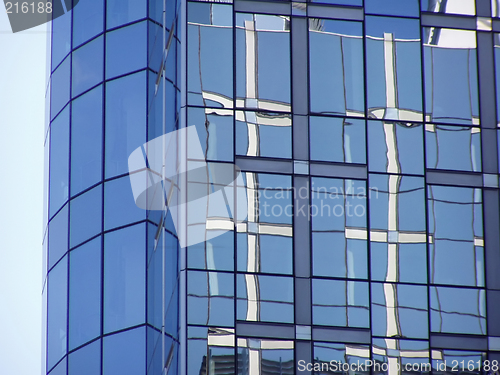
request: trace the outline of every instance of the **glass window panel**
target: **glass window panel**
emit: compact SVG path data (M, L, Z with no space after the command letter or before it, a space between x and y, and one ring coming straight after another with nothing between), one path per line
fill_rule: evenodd
M234 153L233 148L233 111L204 108L189 108L188 113L188 126L195 125L203 152L207 160L232 161Z
M73 45L75 47L85 42L103 31L104 23L104 0L93 0L91 1L78 1L78 6L75 6L73 10Z
M54 215L61 206L67 201L69 194L69 110L67 107L52 123L50 129L50 163L49 178L50 182L49 199L49 217Z
M103 375L128 374L140 374L145 372L146 366L145 350L146 340L146 331L144 327L140 327L135 329L108 336L103 339Z
M458 333L486 335L486 295L484 290L478 289L439 287L431 287L430 291L431 295L431 332L438 332L460 334Z
M362 22L339 21L318 19L310 19L309 24L309 52L310 64L309 68L310 80L310 107L312 112L330 114L340 114L352 116L364 116L364 83Z
M98 340L74 352L69 355L69 368L68 375L96 375L100 374L101 368L101 342L102 341Z
M49 224L49 230L48 234L49 240L48 269L52 268L52 267L68 250L68 239L69 235L68 226L68 205L66 205L57 215L53 217Z
M108 29L135 21L146 17L147 9L147 0L106 0L106 20Z
M147 66L147 22L142 22L106 33L106 78L108 79L138 70Z
M237 320L294 323L293 288L293 277L266 276L253 274L237 274Z
M500 126L500 34L493 34L494 44L495 71L496 95L497 119L497 126ZM497 7L496 12L500 12L500 7ZM498 5L500 5L500 0L498 0Z
M192 271L188 273L188 323L193 324L217 326L234 326L234 275L230 273Z
M313 279L312 284L312 304L313 324L333 326L369 328L369 288L367 282L361 282L334 280Z
M231 371L235 371L235 355L234 346L235 342L234 333L234 329L218 328L192 327L188 327L188 346L187 355L188 359L187 366L187 371L188 375L198 375L205 372L208 367L217 373Z
M100 86L73 101L72 106L71 141L71 194L74 195L99 182L102 178L102 155L103 121L103 88Z
M429 357L429 347L427 341L417 341L394 339L380 339L374 338L372 347L373 359L378 366L374 368L378 374L385 375L391 374L395 371L400 374L407 375L418 373L423 374L430 374L431 368ZM396 364L400 366L401 370L396 370L394 367ZM432 350L433 354L437 351ZM382 368L381 372L378 368Z
M334 373L341 373L340 366L345 363L349 364L352 368L356 368L356 366L367 366L368 370L370 367L369 358L370 360L370 349L368 345L350 344L342 344L330 343L314 342L313 353L314 362L319 364L321 370L328 368ZM331 360L340 368L338 370L331 366ZM357 373L364 373L359 370Z
M189 268L232 271L234 268L234 231L229 231L195 245L189 246L187 252Z
M74 51L72 59L72 98L87 90L103 80L103 73L104 39L102 35L96 39Z
M247 14L238 13L236 17L236 81L238 102L237 107L257 108L264 110L290 112L290 22L289 17L273 15Z
M368 278L367 255L366 200L366 185L364 181L317 178L313 178L311 196L312 235L313 275L355 278Z
M348 163L366 163L365 121L354 119L310 116L310 151L311 159L315 160Z
M460 127L426 124L426 160L427 168L481 172L481 137L480 128L470 127Z
M361 6L363 5L362 0L313 0L313 2L319 3L323 3L339 5L357 6Z
M476 14L475 9L475 0L462 0L458 1L438 0L421 0L421 7L422 11L425 11L439 13L449 13L453 14L474 15Z
M366 45L368 108L370 118L412 121L422 121L421 60L420 26L418 20L366 16ZM407 9L408 1L403 2L392 0L391 2L397 2ZM371 0L375 3L381 3L381 0Z
M428 338L428 304L427 287L423 286L385 283L372 283L371 291L372 319L372 334L378 336L393 337L424 338Z
M51 79L51 83L50 87L51 91L51 120L55 117L68 102L70 98L70 76L71 62L71 58L69 55L64 61L52 74Z
M104 247L104 332L107 333L143 323L145 319L145 259L146 255L145 224L140 224L106 234Z
M290 341L266 339L250 339L238 338L238 374L246 375L257 374L274 374L291 375L295 373L294 350L294 342Z
M145 128L146 130L146 76L144 72L139 73L106 83L106 127L105 150L105 166L106 178L108 178L128 172L128 158L133 151L144 143L146 139Z
M473 125L479 125L478 92L478 81L476 49L476 32L474 31L439 28L424 28L424 56L425 78L426 118L431 122L440 122Z
M413 174L423 175L424 171L423 125L419 124L397 122L397 123L374 121L368 121L369 167L370 171L394 173Z
M99 336L101 328L101 237L99 237L75 249L70 253L69 308L69 349L71 350Z
M193 105L233 108L233 51L232 6L212 3L199 3L189 2L188 8L188 102Z
M51 27L52 33L52 41L51 45L52 57L52 72L59 64L68 54L71 50L71 24L72 12L70 11L64 14L63 15L64 11L61 12L62 15L53 19ZM54 4L54 10L56 10L56 4ZM58 14L57 10L54 14Z
M478 286L484 286L484 272L483 251L484 246L482 216L482 195L480 189L437 186L428 186L429 253L430 283Z
M66 256L62 261L57 264L50 272L48 278L48 310L47 333L47 368L50 369L66 354L67 348L67 310L68 282L67 278L68 270L68 261Z
M102 229L102 185L100 185L74 199L70 202L70 249L82 242L100 233Z
M52 375L65 375L67 374L66 370L67 366L66 362L67 362L66 358L64 358L56 367L51 370L49 374Z
M479 368L480 364L485 365L486 353L468 351L442 350L433 350L433 357L432 366L433 374L440 375L450 375L457 372L457 368L460 373L466 373L472 375L479 375L485 372ZM491 367L492 362L488 363ZM462 371L463 367L466 371Z
M404 16L411 17L419 17L419 5L418 0L409 0L405 1L395 0L365 0L365 13L379 14L384 15Z

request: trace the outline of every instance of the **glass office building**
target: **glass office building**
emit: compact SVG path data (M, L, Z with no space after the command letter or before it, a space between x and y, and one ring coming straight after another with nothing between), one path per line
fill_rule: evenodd
M207 1L161 0L80 0L73 10L52 21L50 37L50 79L47 87L45 268L43 285L45 341L44 375L146 375L175 374L202 375L341 374L328 364L368 364L349 374L486 373L498 370L500 355L500 220L498 140L500 121L500 5L497 0L320 0L305 2L231 0ZM136 207L128 173L128 157L134 150L163 133L195 125L207 161L234 164L241 168L248 212L243 222L211 212L204 228L209 240L182 248L170 214Z

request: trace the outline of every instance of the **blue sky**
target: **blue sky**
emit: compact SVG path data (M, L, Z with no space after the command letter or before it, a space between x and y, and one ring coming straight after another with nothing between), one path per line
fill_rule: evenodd
M0 5L0 120L0 374L13 375L33 375L40 374L41 364L41 331L42 247L43 185L44 151L43 146L45 109L46 61L46 24L17 34L12 33L4 6Z

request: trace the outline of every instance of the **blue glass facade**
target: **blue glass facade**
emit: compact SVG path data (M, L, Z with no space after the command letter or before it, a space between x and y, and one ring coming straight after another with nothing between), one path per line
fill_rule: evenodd
M370 364L349 373L489 374L500 362L500 201L499 197L500 77L500 3L495 0L417 0L211 1L165 0L151 0L80 0L73 10L52 21L50 80L47 92L47 220L44 244L46 267L44 287L45 374L61 375L170 374L322 374L347 372L328 364ZM135 149L167 132L195 125L206 161L237 164L242 171L242 186L234 187L234 200L244 189L247 215L243 222L208 211L204 242L182 248L170 213L137 208L130 185L128 157ZM193 224L183 236L195 236L199 228ZM185 216L197 217L196 209Z

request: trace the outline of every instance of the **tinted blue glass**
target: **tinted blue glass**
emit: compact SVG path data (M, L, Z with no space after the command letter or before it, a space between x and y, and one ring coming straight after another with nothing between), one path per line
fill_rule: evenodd
M188 323L217 326L234 326L234 275L230 273L205 272L191 271L188 275Z
M146 366L145 353L146 335L145 328L139 328L106 337L103 340L103 375L134 374L141 374L145 372Z
M73 349L100 335L101 307L101 238L99 237L75 249L70 254L69 307L69 350Z
M146 17L147 8L146 10L147 0L106 0L107 28L109 29L121 25Z
M361 6L363 5L362 0L313 0L313 2L323 3L339 5L359 6Z
M132 25L106 33L106 78L108 79L147 67L147 21Z
M72 63L72 96L74 97L87 90L103 80L103 74L104 38L101 36L73 52Z
M50 181L49 200L49 217L55 214L60 207L67 201L69 194L69 110L67 107L52 123L50 129L50 166L49 177Z
M106 83L106 127L105 150L105 173L107 178L128 172L128 157L135 149L143 144L146 140L146 75L143 71L142 72Z
M450 1L444 0L421 0L421 7L422 11L434 12L439 13L448 13L470 15L475 15L475 0Z
M103 115L102 100L103 94L102 85L73 101L72 106L71 157L71 194L74 195L99 182L102 178L102 159Z
M494 46L495 68L495 75L496 89L497 95L496 94L497 115L497 123L500 124L500 34L493 34L494 42ZM500 11L500 7L498 7L496 12Z
M188 264L190 268L221 270L234 270L234 231L230 231L193 246L189 246L187 253L188 257Z
M50 370L50 375L66 375L66 358L65 358L51 371Z
M67 338L67 298L68 288L67 271L68 269L67 256L62 261L57 264L49 274L48 279L48 306L47 339L47 368L51 368L66 354L67 348L66 342Z
M140 224L117 231L105 234L104 262L104 333L122 329L139 324L144 323L145 319L145 263L146 255L145 224Z
M48 266L49 269L67 252L68 248L68 239L69 235L68 224L68 204L49 222L49 243Z
M101 232L102 228L102 185L100 185L78 197L73 199L70 203L70 248L71 248Z
M419 17L419 5L418 0L409 0L405 1L395 0L365 0L365 13L371 13L376 14L415 17Z
M71 57L69 57L52 73L51 80L51 119L53 119L68 102L70 98L70 72L71 64L70 66Z
M101 370L101 342L102 341L98 340L74 352L69 355L69 368L68 375L99 375Z
M52 22L52 43L51 47L52 53L52 72L66 56L71 50L71 18L72 12L70 11L61 16L55 18Z
M133 195L129 177L128 176L110 181L105 183L105 211L104 216L105 230L110 229L146 219L146 211L136 206Z
M78 1L78 5L73 8L73 43L74 47L79 45L99 34L103 31L104 23L104 0L87 0L85 1Z
M310 116L310 149L311 159L325 161L329 161L351 163L366 163L366 152L365 121L363 120Z

